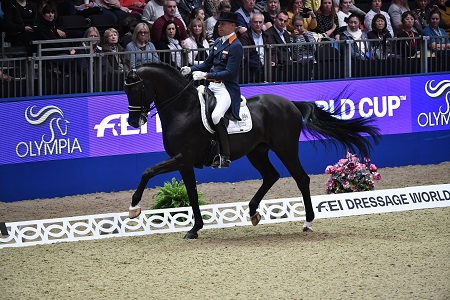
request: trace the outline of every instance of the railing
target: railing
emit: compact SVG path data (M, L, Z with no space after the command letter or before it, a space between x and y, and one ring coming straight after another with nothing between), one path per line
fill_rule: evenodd
M243 61L239 75L240 84L257 83L327 80L431 73L450 72L450 50L435 52L429 50L430 37L421 37L416 39L418 46L418 55L408 57L409 53L401 53L401 43L410 38L395 38L386 40L390 46L387 55L382 59L373 59L373 53L369 53L365 59L359 59L352 51L352 46L365 42L369 45L380 40L354 41L333 41L284 44L280 45L272 44L264 46L264 59L259 70L255 70L255 64L248 63L256 58L251 51L262 46L245 46ZM121 56L127 58L137 53L147 53L156 52L162 60L172 58L163 53L174 52L170 50L138 52L95 53L89 45L96 38L66 39L67 47L47 49L45 45L53 41L36 41L37 51L32 57L8 57L0 59L0 70L14 78L12 81L0 80L0 96L3 100L23 97L103 92L122 91L125 72L109 67L106 62L111 58ZM50 50L89 49L86 54L64 55L46 55ZM196 63L188 60L189 54L195 50L183 49L177 51L181 56L183 65ZM197 49L199 55L209 49ZM312 51L314 57L307 58ZM89 46L81 46L83 42ZM73 44L80 45L73 48Z

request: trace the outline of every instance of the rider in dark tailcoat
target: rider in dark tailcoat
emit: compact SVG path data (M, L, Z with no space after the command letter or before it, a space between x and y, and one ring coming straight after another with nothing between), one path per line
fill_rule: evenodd
M232 114L235 119L240 120L239 116L240 102L240 88L238 82L238 75L243 55L243 48L235 33L235 28L238 21L237 14L229 12L222 12L218 21L219 25L219 33L221 37L216 40L206 60L201 64L190 67L184 67L180 70L184 76L193 71L194 80L201 80L206 79L211 81L209 88L215 95L217 100L217 104L212 113L212 119L217 131L220 142L221 153L214 160L212 166L222 168L229 167L230 161L230 153L227 132L224 122L223 117L225 113L231 105Z

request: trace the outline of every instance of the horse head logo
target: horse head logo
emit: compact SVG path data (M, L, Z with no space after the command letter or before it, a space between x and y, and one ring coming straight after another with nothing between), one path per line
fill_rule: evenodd
M54 141L56 136L55 131L55 126L63 137L68 133L68 127L69 121L64 119L64 114L62 110L56 106L45 106L36 113L32 111L35 107L34 105L28 107L25 111L25 117L28 123L32 125L40 125L44 123L50 119L49 125L51 136L49 140L45 140L45 134L42 135L42 141L45 143L50 143Z
M435 85L433 87L433 84L434 80L430 80L426 82L425 87L425 91L429 97L433 98L437 98L441 97L446 91L446 95L445 95L447 107L445 111L442 111L442 106L440 106L439 110L440 114L448 114L450 111L450 102L449 98L450 90L450 80L443 80L439 82Z

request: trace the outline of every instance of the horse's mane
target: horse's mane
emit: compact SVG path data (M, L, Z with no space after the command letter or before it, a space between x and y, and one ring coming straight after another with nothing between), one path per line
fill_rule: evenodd
M188 82L186 78L181 74L179 70L172 66L166 63L162 62L150 62L144 64L137 69L139 69L147 67L151 68L155 68L163 70L165 73L169 74L169 75L171 79L175 79L180 82L180 84L184 85L184 86L188 84Z

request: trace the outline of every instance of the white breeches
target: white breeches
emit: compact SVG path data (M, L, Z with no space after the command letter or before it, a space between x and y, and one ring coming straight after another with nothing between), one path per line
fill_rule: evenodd
M216 98L217 102L217 103L212 113L212 120L215 125L217 124L224 115L230 106L231 104L231 98L224 84L225 83L217 83L211 82L209 85L209 89L213 92Z

